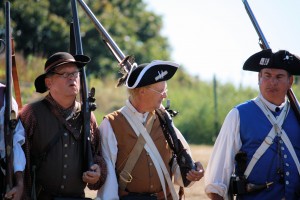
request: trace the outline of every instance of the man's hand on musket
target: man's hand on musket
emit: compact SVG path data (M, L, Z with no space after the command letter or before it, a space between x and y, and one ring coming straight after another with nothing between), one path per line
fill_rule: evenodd
M221 196L215 193L209 193L208 195L211 200L222 200L225 199Z
M12 188L11 190L6 193L4 197L6 198L4 199L11 200L20 200L22 196L24 187L23 182L23 176L22 172L16 172L15 174L17 182L17 185Z
M87 183L92 184L98 183L96 182L99 181L101 174L101 173L99 165L95 164L93 164L90 169L90 171L87 171L83 173L82 180Z
M190 181L199 181L204 175L204 169L201 163L199 162L194 163L196 164L196 170L193 169L188 172L186 178Z

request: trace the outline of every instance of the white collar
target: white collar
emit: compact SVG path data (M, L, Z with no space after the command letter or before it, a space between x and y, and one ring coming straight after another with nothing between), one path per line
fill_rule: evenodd
M126 107L128 107L131 112L138 118L138 120L144 124L145 123L148 116L149 112L142 113L144 114L138 112L134 106L133 106L129 100L126 100Z
M276 108L279 108L281 111L282 109L285 105L287 102L287 98L285 98L285 100L282 104L278 106L274 104L273 104L265 99L261 93L260 92L258 97L261 99L261 100L268 108L269 109L273 112L276 112Z

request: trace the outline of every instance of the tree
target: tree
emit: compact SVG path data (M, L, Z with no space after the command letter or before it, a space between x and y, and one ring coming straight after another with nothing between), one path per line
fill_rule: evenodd
M96 1L86 0L87 4L114 40L118 45L125 55L134 55L137 63L149 62L155 59L169 59L170 55L170 49L167 39L159 33L162 28L162 20L160 16L146 10L146 4L141 0L102 0ZM69 25L72 20L71 5L70 1L60 0L24 0L20 1L16 0L11 0L11 14L13 33L16 45L16 50L23 53L26 57L30 55L39 55L47 57L57 51L69 51ZM80 19L81 33L84 53L93 59L87 68L87 74L92 74L96 77L102 77L115 72L117 69L117 62L109 50L101 40L102 39L92 23L78 4L78 14ZM4 19L0 17L0 29L4 30Z

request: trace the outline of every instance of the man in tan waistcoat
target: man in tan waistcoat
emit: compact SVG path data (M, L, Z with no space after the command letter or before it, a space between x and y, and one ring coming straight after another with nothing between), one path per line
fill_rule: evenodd
M176 159L172 159L174 155L166 139L157 113L157 109L163 109L162 102L167 96L167 82L175 73L178 68L178 64L167 61L153 61L153 62L137 66L134 64L130 71L121 78L118 85L124 84L128 89L129 97L124 107L106 116L100 126L100 130L102 146L103 156L106 161L108 169L108 174L106 182L98 192L98 197L107 200L119 199L123 200L130 199L156 200L167 199L178 199L173 183L183 186L183 182ZM189 186L195 181L199 181L204 176L204 170L200 162L195 162L196 167L187 173L185 178L191 182ZM185 149L190 153L189 146L178 129L173 126L175 133L182 143ZM174 176L174 181L171 180Z

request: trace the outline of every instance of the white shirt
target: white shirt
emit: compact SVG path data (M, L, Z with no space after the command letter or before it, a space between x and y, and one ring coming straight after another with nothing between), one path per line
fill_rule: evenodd
M23 150L21 146L25 143L25 133L24 128L20 120L18 123L15 129L13 137L13 155L14 159L13 164L14 168L14 172L20 171L24 171L26 162L25 155ZM4 119L5 105L5 101L4 99L4 104L1 109L0 112L0 157L3 158L5 157L5 150L4 131ZM18 112L18 107L16 102L13 98L12 101L12 110Z
M105 117L99 127L101 136L102 153L104 158L106 162L108 171L106 180L104 184L100 189L97 194L98 199L109 200L119 200L118 191L118 183L115 170L115 162L116 164L118 150L117 145L117 141L109 120ZM137 118L143 123L147 117L149 113L148 112L143 114L138 112L127 99L126 105L129 109L133 110ZM175 184L179 184L181 180L180 172L177 164L172 169L177 176L174 175L174 179ZM178 137L182 142L182 143L187 150L190 155L191 155L190 149L186 141L178 129L175 128Z
M218 194L224 198L224 199L228 199L227 190L228 192L230 178L234 169L234 160L236 153L241 149L242 143L240 137L240 117L237 108L233 108L228 114L225 119L216 141L215 142L213 150L209 160L207 168L205 174L205 194L214 193ZM279 106L272 104L265 99L259 93L259 97L270 110L275 111L276 107L282 108L285 105L286 101L281 105Z

